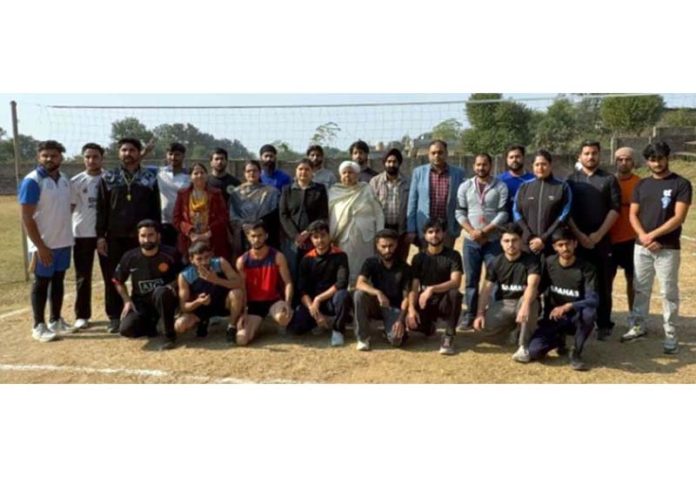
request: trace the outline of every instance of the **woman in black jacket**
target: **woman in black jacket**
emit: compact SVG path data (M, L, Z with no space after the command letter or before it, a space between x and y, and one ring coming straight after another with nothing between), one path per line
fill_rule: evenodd
M299 263L303 256L312 247L309 238L309 234L306 230L307 226L314 221L320 219L328 221L328 196L326 188L321 184L313 182L313 170L309 159L303 159L297 164L295 179L291 184L284 187L281 193L279 208L281 225L285 235L282 246L282 251L286 257L293 279L296 283Z

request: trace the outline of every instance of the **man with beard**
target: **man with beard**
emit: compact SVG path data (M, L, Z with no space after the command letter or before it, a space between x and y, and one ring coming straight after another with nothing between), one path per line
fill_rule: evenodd
M528 347L531 336L535 329L539 311L538 292L540 280L540 264L538 258L521 250L522 229L517 225L511 222L502 229L501 243L503 251L486 270L486 281L481 294L473 326L475 330L490 338L504 336L512 331L517 335L518 350L511 356L513 360L523 363L530 362L530 357ZM495 291L494 302L488 306L491 295Z
M301 302L287 327L288 333L301 334L311 331L315 334L321 334L326 330L332 329L331 346L343 346L345 329L351 317L353 309L353 299L348 291L349 277L349 267L347 254L331 244L328 221L318 220L306 227L314 248L301 259L299 276L298 291Z
M523 183L534 179L536 177L530 172L525 171L524 166L524 160L526 151L524 146L520 145L512 145L507 148L506 155L506 164L507 170L498 176L498 179L504 182L508 189L508 201L507 206L508 220L513 221L513 205L517 191Z
M665 142L659 141L646 147L643 154L651 173L649 177L642 179L634 190L630 210L630 222L637 235L634 253L635 277L634 282L635 294L634 303L629 319L630 328L620 341L631 341L646 335L645 323L648 316L651 292L655 274L659 278L663 309L663 327L665 335L663 350L665 354L676 354L679 350L676 327L679 310L679 289L678 282L680 262L680 234L692 200L692 185L688 180L670 171L669 164L670 148Z
M160 244L160 224L152 220L143 220L136 225L139 247L131 250L124 254L113 275L113 282L124 304L120 317L121 321L119 331L122 336L129 338L137 338L142 336L157 337L157 324L161 318L164 324L165 340L159 349L166 350L176 347L176 334L174 326L174 316L178 303L175 286L177 275L181 267L181 260L175 248ZM131 295L128 294L126 283L130 277L131 283Z
M485 153L475 156L474 167L475 176L464 181L458 188L456 218L459 223L466 232L462 252L464 259L466 278L465 290L467 310L459 324L458 331L471 329L478 306L480 278L483 264L486 263L486 270L490 270L493 261L501 252L498 227L506 223L508 216L506 209L508 202L508 189L502 181L491 176L492 160L490 154Z
M166 152L166 165L157 171L157 179L160 195L162 214L162 243L171 247L176 247L177 241L177 230L173 224L173 212L177 197L178 191L187 187L190 185L190 174L184 167L184 162L186 151L186 147L180 143L174 142L169 145Z
M361 140L352 143L349 149L349 153L352 161L357 163L360 167L360 171L358 177L358 181L361 182L369 183L372 178L377 175L377 172L369 167L369 147L367 143Z
M600 168L600 146L598 142L587 141L582 144L579 158L582 168L573 172L567 179L573 196L569 225L576 236L580 245L577 254L596 266L599 303L597 311L597 339L603 341L610 338L614 324L611 320L612 298L610 268L611 245L608 233L618 217L621 206L621 192L616 177Z
M238 345L247 345L254 339L264 318L270 317L276 322L280 334L285 334L287 326L292 316L291 305L293 297L293 284L287 261L283 254L277 250L267 245L268 232L263 221L259 221L247 226L246 235L251 248L237 259L236 266L243 280L246 297L246 312L242 314L237 326L236 341ZM283 292L281 297L281 288Z
M88 328L92 313L91 303L92 293L92 274L97 241L96 232L97 197L100 181L104 173L102 169L104 150L100 145L93 143L83 145L82 152L84 160L85 170L71 178L72 196L71 205L73 210L72 219L73 233L75 238L74 257L76 289L75 312L76 319L75 324L76 329ZM97 253L102 276L105 282L108 265L107 258Z
M444 355L453 355L455 351L453 343L456 332L457 321L461 312L462 296L459 290L461 284L463 267L460 253L444 245L444 227L440 219L429 219L424 226L423 231L426 248L412 259L413 291L409 296L409 309L406 319L407 331L417 331L431 337L436 331L436 323L438 319L444 319L446 327L439 352Z
M420 246L424 246L422 237L417 234L423 232L426 221L439 218L444 228L445 236L445 245L451 248L462 230L455 216L458 187L466 177L464 170L456 166L447 164L448 152L447 142L440 140L435 140L430 143L428 150L429 163L415 168L412 173L409 194L407 214L407 226L410 242L414 243L418 237Z
M31 255L31 268L34 274L34 281L31 291L31 300L34 323L32 330L32 337L39 342L53 341L58 336L74 332L74 328L68 326L61 316L61 311L64 294L64 275L70 264L71 248L74 242L71 226L71 188L69 179L59 171L65 150L64 146L57 141L49 140L38 144L37 156L38 166L24 178L19 187L18 198L21 209L22 222L28 238L28 250ZM51 300L50 321L47 328L44 314L48 299L49 287Z
M319 145L312 145L307 150L306 155L312 165L313 171L313 178L314 182L324 185L327 191L337 182L337 176L332 172L324 167L324 163L325 157L323 148Z
M208 177L208 185L218 188L222 193L226 203L229 207L229 199L235 187L239 186L241 183L238 179L227 171L228 161L228 152L223 148L217 148L210 156L210 169L211 173Z
M277 168L277 150L273 145L267 144L260 148L259 155L262 168L261 183L272 186L281 191L285 185L289 185L292 181L291 177L283 171Z
M403 161L402 153L397 149L391 149L385 155L383 159L384 171L371 179L369 183L377 199L382 206L385 218L385 228L396 231L398 239L397 255L403 260L407 259L410 249L410 243L407 232L407 212L410 181L399 171Z
M566 355L566 334L574 334L574 345L570 353L570 365L573 370L585 372L588 368L581 356L584 346L594 327L598 302L595 267L590 263L575 255L577 241L571 230L566 227L560 227L552 234L551 239L556 254L545 258L542 276L542 290L546 290L543 315L529 343L529 355L532 360L541 360L551 350L556 349L559 355Z
M621 193L621 208L618 219L609 231L611 242L610 279L612 291L614 281L619 267L623 268L626 282L626 293L628 304L628 309L632 311L634 300L633 280L634 276L634 264L633 259L636 234L630 223L629 211L633 192L641 178L633 173L634 167L634 150L629 147L621 147L615 153L616 175Z
M387 339L392 346L399 347L403 342L405 335L405 321L408 310L409 300L408 296L411 291L411 270L409 265L397 255L398 240L399 236L394 230L384 229L378 233L375 240L376 244L377 256L371 257L364 262L356 283L356 290L354 295L355 309L355 332L357 339L357 351L370 351L370 320L382 320L384 324L384 332Z
M118 333L120 326L120 316L123 306L122 298L111 281L114 272L125 252L139 246L136 226L142 220L149 219L159 223L161 219L160 196L156 174L141 166L142 142L134 138L123 138L118 141L118 151L121 167L105 173L100 182L97 198L97 220L96 224L97 244L97 252L109 259L105 287L105 303L106 313L110 321L108 328L109 333Z

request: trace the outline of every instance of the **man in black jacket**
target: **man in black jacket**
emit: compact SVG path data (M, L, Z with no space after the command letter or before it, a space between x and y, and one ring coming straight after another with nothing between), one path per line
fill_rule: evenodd
M125 252L138 246L136 225L142 220L150 219L160 224L161 219L160 197L156 174L140 165L143 146L139 139L124 138L118 141L118 152L121 166L114 170L106 172L101 180L97 197L97 220L96 227L98 252L108 259L105 288L105 301L106 313L110 321L108 329L109 333L118 333L120 325L120 318L123 302L112 282L115 270Z

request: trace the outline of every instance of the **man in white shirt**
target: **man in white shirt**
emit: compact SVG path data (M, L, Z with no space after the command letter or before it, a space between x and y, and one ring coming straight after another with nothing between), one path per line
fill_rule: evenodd
M157 178L161 199L162 221L161 243L175 248L177 244L177 232L173 224L173 213L178 191L190 185L190 176L188 171L184 167L184 161L186 152L186 148L183 144L174 142L169 145L166 155L166 159L167 165L159 169L157 173Z
M96 229L96 211L97 197L100 180L103 175L102 165L105 149L96 143L87 143L82 148L85 170L71 178L72 231L75 238L75 244L73 248L76 286L76 299L74 308L76 319L74 325L77 329L87 328L91 317L92 273L97 240ZM106 281L107 257L97 254L103 279Z
M34 274L34 281L31 292L31 299L34 322L32 337L39 342L47 342L55 340L57 336L71 333L76 330L68 325L60 315L64 296L64 282L65 272L69 268L71 249L74 243L71 225L71 186L68 178L60 172L60 166L63 160L64 146L56 141L50 140L39 143L37 157L39 165L24 178L19 187L18 199L21 207L23 225L28 237L28 249L31 256L31 269ZM50 321L46 327L44 315L50 289L51 302Z

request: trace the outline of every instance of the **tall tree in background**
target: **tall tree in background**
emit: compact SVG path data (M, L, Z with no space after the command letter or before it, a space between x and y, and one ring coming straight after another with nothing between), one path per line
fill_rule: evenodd
M535 136L533 141L533 145L536 149L543 148L555 153L566 154L571 154L574 150L574 141L578 135L578 123L575 105L565 98L561 97L553 102L542 116L535 128Z
M432 140L439 139L448 143L448 145L451 150L459 152L463 126L461 122L454 118L450 118L436 125L432 131Z
M467 118L471 126L462 133L462 147L469 153L487 152L493 155L503 153L506 147L511 143L528 144L533 137L529 127L533 117L531 109L524 105L513 101L500 101L503 99L501 93L479 93L471 95L466 107Z
M646 128L656 125L664 110L665 105L663 97L659 95L646 95L648 96L612 97L604 98L601 103L600 110L602 119L606 126L612 130L613 134L626 133L640 135Z

